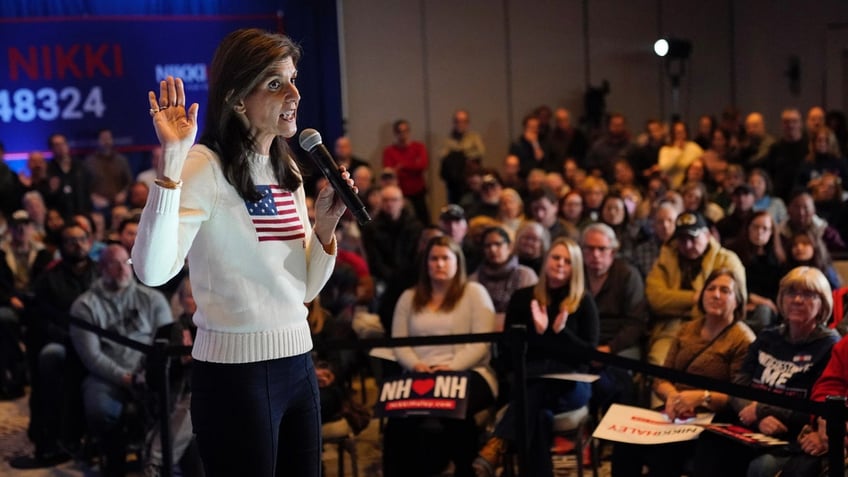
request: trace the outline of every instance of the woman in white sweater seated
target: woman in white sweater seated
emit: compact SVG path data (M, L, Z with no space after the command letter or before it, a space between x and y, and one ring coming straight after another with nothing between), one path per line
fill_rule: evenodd
M431 373L441 371L469 371L466 419L435 419L418 417L390 418L384 433L383 468L385 477L426 475L438 473L450 459L454 462L455 476L473 476L472 462L476 455L477 429L473 418L476 413L492 405L497 392L497 380L489 364L491 346L487 343L466 343L450 345L404 347L395 348L396 357L403 370L424 373ZM495 332L495 314L492 300L483 286L467 280L464 256L460 247L450 237L442 236L431 239L426 248L417 284L403 293L396 306L392 326L392 337L405 337Z

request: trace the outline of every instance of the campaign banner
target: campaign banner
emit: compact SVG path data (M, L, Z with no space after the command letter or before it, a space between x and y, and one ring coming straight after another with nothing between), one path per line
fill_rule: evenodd
M612 441L636 444L661 444L686 441L697 439L706 425L710 424L715 414L710 413L702 413L693 418L684 420L670 420L666 414L646 409L618 404L613 404L606 413L594 432L593 437Z
M469 371L440 371L432 373L408 373L392 378L386 379L381 387L375 410L376 416L387 417L428 416L461 419L466 418L468 382Z
M46 150L46 139L53 132L65 134L72 149L83 150L95 147L97 132L105 127L112 130L116 147L123 150L142 150L158 144L149 115L148 90L158 91L158 82L169 75L183 77L188 104L196 102L201 105L199 121L203 122L208 89L207 71L216 47L225 35L238 28L256 27L272 31L280 31L281 19L276 14L247 16L174 16L56 17L0 20L2 43L0 66L0 137L11 160L33 150Z
M707 431L732 440L741 444L758 449L762 448L777 447L788 445L789 442L775 437L756 432L741 426L730 424L711 424L705 427Z

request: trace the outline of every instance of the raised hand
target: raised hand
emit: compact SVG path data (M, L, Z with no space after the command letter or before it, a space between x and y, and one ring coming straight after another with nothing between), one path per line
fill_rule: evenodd
M169 76L160 82L160 89L158 101L154 91L149 91L148 96L150 111L157 137L163 147L163 160L157 172L160 177L168 177L177 180L182 169L182 164L190 148L194 143L197 131L197 117L199 105L194 102L186 112L186 101L183 80Z

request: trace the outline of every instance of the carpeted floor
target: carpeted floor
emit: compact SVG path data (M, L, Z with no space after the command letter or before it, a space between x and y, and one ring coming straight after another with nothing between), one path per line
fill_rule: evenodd
M26 435L26 431L29 420L29 412L26 396L13 401L0 401L0 476L33 477L71 477L94 476L100 475L96 470L72 461L52 468L27 470L19 470L9 467L9 459L19 455L30 455L33 451L33 447Z

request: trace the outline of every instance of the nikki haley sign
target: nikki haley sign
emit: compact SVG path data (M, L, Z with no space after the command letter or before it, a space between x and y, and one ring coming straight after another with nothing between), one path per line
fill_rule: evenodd
M398 417L414 415L421 415L462 419L466 417L467 401L468 371L440 371L433 373L408 373L392 378L386 379L381 387L378 400L375 407L375 415L383 417Z
M20 153L45 149L47 137L54 132L66 134L72 149L94 147L96 133L103 128L111 128L117 146L145 147L158 144L148 114L147 90L158 90L158 82L169 75L183 77L189 103L197 102L204 108L207 96L207 67L220 40L228 33L238 28L256 27L272 31L281 31L281 20L275 15L257 16L205 16L59 17L7 20L0 20L3 59L0 63L0 141L5 143L7 153Z

